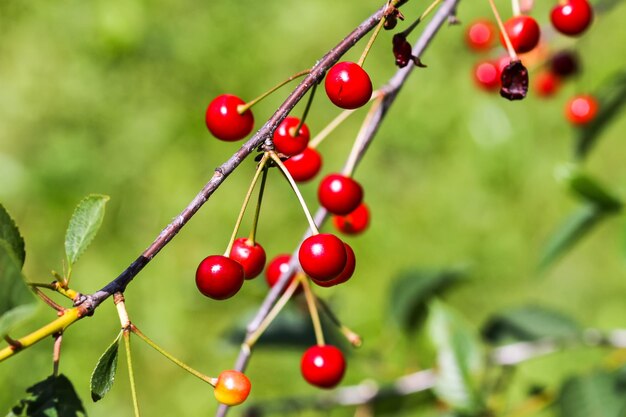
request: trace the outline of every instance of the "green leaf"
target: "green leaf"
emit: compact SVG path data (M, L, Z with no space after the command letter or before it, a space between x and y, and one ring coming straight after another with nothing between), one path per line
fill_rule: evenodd
M21 265L14 255L13 250L6 241L0 240L0 288L3 288L0 292L0 337L9 333L10 330L32 316L37 309L36 299L24 281L21 271Z
M602 86L594 95L599 102L599 110L597 115L593 121L581 127L576 130L575 147L575 154L578 159L584 159L598 140L602 132L619 113L626 100L626 72L621 72L616 74L607 81Z
M609 212L614 211L619 211L622 207L622 202L605 188L595 179L581 171L576 165L569 164L560 170L560 176L568 185L570 189L575 195L583 200L596 206L601 209Z
M117 368L119 345L119 341L122 334L121 331L116 338L99 359L91 376L90 383L92 400L95 402L103 398L113 385Z
M608 212L595 205L588 204L581 207L569 217L565 221L550 238L540 257L539 266L540 269L545 269L562 256L592 230L596 226L607 217Z
M0 239L7 242L18 262L20 269L23 266L25 258L25 246L24 241L14 221L6 210L3 205L0 204Z
M415 330L426 314L427 304L433 297L441 295L443 292L462 280L466 277L466 270L463 268L450 268L446 269L433 270L421 269L414 269L403 272L393 280L394 283L391 292L390 307L390 316L404 329L408 331Z
M105 206L109 198L109 196L92 194L86 197L79 203L74 212L66 232L65 243L65 247L68 264L71 267L84 252L95 236L103 220L105 211Z
M82 403L69 379L62 374L58 376L51 376L44 380L35 384L27 389L27 397L21 400L7 415L7 417L83 417L87 415L83 407Z
M434 301L429 306L429 330L430 336L437 350L437 379L434 389L438 397L457 410L470 413L474 413L484 408L484 402L479 389L485 366L483 352L478 338L466 322L455 312L440 301Z
M623 417L626 413L626 391L619 385L616 374L602 371L596 371L588 375L574 377L565 382L562 386L558 401L558 407L559 415L563 417Z
M556 311L540 306L529 305L506 310L498 313L489 318L482 330L483 337L488 341L495 344L523 341L531 341L548 338L561 340L578 337L582 331L580 325L570 317Z

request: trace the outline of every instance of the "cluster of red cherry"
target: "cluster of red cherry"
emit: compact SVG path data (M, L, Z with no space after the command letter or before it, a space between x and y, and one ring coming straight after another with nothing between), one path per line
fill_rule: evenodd
M533 88L536 94L543 97L552 96L557 92L562 82L578 72L578 57L571 51L560 51L549 55L546 46L540 43L541 29L536 20L529 16L520 14L505 21L503 26L516 53L522 54L522 60L531 65L536 64L540 67L534 77ZM588 0L566 0L560 2L551 10L550 19L553 28L559 33L569 36L578 36L587 30L593 19L593 9ZM477 63L474 68L474 78L478 86L487 91L495 91L500 87L502 70L512 60L508 54L499 58L483 60ZM470 25L465 34L466 43L475 52L487 52L494 46L497 30L496 25L487 19L480 19ZM565 113L568 120L575 125L585 124L594 119L598 109L598 101L590 95L580 95L574 97L566 103ZM507 47L503 34L500 32L500 41L504 47Z
M207 297L218 300L230 298L238 292L245 281L258 277L265 267L266 254L262 246L252 238L243 238L234 239L226 255L210 255L201 261L196 272L196 284L200 292ZM322 287L334 286L345 282L351 278L355 270L356 260L354 252L348 244L333 234L319 233L313 223L312 234L303 241L298 251L298 267L289 278L291 286L295 279L305 279L302 272L314 283ZM272 139L273 150L264 150L293 182L306 182L314 178L321 169L322 157L315 147L309 146L310 132L304 121L297 117L287 116L274 131ZM369 221L369 210L363 202L363 187L349 175L334 173L323 178L319 185L317 194L320 205L333 215L333 223L338 230L346 234L359 234L367 228ZM245 138L252 132L254 121L250 103L246 103L237 96L225 94L214 99L207 108L205 119L209 131L217 138L224 141L235 141ZM344 109L356 109L366 104L372 96L372 84L368 75L359 64L352 62L339 62L327 72L324 85L328 98L337 106ZM334 346L326 345L318 340L318 344L305 351L301 363L301 372L306 381L318 387L329 388L336 386L341 380L345 371L345 360L341 351ZM265 278L270 287L275 285L279 278L289 270L291 258L290 254L279 254L269 262L265 271ZM310 214L303 203L310 219Z

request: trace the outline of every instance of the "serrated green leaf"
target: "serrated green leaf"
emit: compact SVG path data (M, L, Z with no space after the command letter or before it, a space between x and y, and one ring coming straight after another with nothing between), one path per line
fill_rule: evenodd
M575 338L582 334L582 328L576 321L560 312L543 307L530 305L506 310L498 313L489 318L482 330L483 337L488 341L495 344L523 341L532 341L547 338L561 340Z
M2 204L0 204L0 240L3 240L7 242L18 262L20 269L23 265L25 260L25 246L24 241L14 220L10 216Z
M6 417L83 417L87 416L81 401L76 392L70 380L62 374L58 376L51 376L44 380L37 383L26 390L28 395L9 411Z
M103 398L111 388L114 382L117 368L118 355L119 349L119 342L122 332L120 332L116 338L99 359L91 376L90 383L92 400L95 402Z
M569 165L560 171L563 180L566 182L572 193L584 201L596 206L601 209L610 212L622 209L622 201L610 192L595 179L584 173L575 165Z
M466 274L466 270L462 268L449 268L437 270L414 269L403 272L393 280L394 283L391 292L391 297L389 306L390 310L390 316L404 329L408 331L414 330L425 316L427 304L433 297L440 295L446 290L465 278Z
M437 379L434 389L438 397L457 410L470 413L479 412L484 406L484 401L479 390L485 367L484 355L478 337L464 320L454 311L440 301L434 301L429 306L429 333L437 352Z
M570 379L563 384L558 401L558 407L559 415L563 417L624 417L626 408L626 391L619 385L615 374L601 371L596 371L588 375L578 376Z
M575 153L577 158L582 159L587 156L592 148L597 142L602 132L619 113L626 102L626 72L620 72L615 75L605 82L599 90L594 95L599 102L599 110L594 120L576 130L575 145Z
M551 236L540 257L539 266L540 269L545 269L562 256L592 230L596 226L603 220L608 217L609 212L598 207L598 206L589 204L581 207L569 217L566 220Z
M36 299L26 284L23 278L19 262L14 255L13 250L6 241L0 240L0 337L7 334L15 327L32 316L37 309Z
M92 194L84 198L77 206L73 214L66 232L65 243L65 249L68 263L70 268L84 252L95 236L104 218L106 202L109 200L109 196Z

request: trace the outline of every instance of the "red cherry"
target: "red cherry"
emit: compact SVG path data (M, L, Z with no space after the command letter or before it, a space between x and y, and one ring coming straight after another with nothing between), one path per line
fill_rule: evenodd
M558 90L561 84L559 78L553 73L549 71L544 71L535 75L534 79L534 89L538 95L544 97L548 97L554 95Z
M305 182L310 180L315 177L321 168L322 160L321 156L318 151L313 148L307 147L304 151L287 159L284 163L285 166L296 182Z
M325 79L325 89L329 98L336 106L346 109L355 109L360 107L367 103L371 97L372 93L372 84L369 76L362 67L353 62L339 62L332 67L328 72Z
M536 21L532 17L522 15L518 16L515 16L506 21L504 24L505 29L510 39L514 49L518 53L523 53L528 52L535 48L539 42L540 36L540 28ZM503 37L500 33L500 40L503 46L507 47Z
M328 174L321 182L318 189L318 199L321 205L333 214L340 215L344 215L349 213L356 209L363 199L363 190L360 184L353 179L340 174Z
M215 398L221 403L230 406L238 405L244 402L250 393L251 388L251 384L248 378L241 372L233 370L228 370L220 373L215 384L214 391Z
M288 254L280 254L273 258L268 265L265 272L265 278L267 283L270 288L274 286L277 282L282 274L288 270L291 256ZM295 272L289 277L289 282L285 288L290 285L295 278Z
M569 100L566 106L565 113L568 120L575 125L584 125L590 123L595 117L598 111L599 105L597 101L593 96L587 95L578 95Z
M339 275L344 269L346 265L347 256L344 244L340 239L331 234L318 234L309 237L303 241L299 249L298 255L300 264L304 272L312 278L319 281L327 281L332 279Z
M587 0L570 0L562 4L558 4L553 8L550 16L552 24L556 30L563 34L573 36L580 35L590 26L593 16L593 11L592 7Z
M566 78L575 75L579 70L580 65L578 56L575 52L567 50L563 50L554 54L551 58L549 63L551 71L555 74L562 78Z
M474 79L478 86L488 91L494 91L500 88L500 70L498 67L497 63L490 61L486 61L477 64L474 68Z
M355 210L344 216L333 216L333 223L338 230L346 234L353 235L362 233L367 228L369 223L370 215L368 208L363 202Z
M476 51L484 51L491 48L495 39L496 28L493 23L487 20L477 20L470 25L467 30L465 39L469 47Z
M332 279L328 281L320 281L313 279L312 281L316 284L322 287L329 287L337 285L343 283L347 281L351 278L354 273L356 266L356 258L353 250L348 244L344 242L344 246L346 251L346 258L347 256L346 264L343 271L339 275Z
M300 123L300 118L289 116L283 120L275 131L273 137L273 141L276 151L288 156L296 155L304 151L308 144L310 137L309 128L303 123L297 136L295 130Z
M221 300L229 298L236 294L242 286L244 281L244 270L241 264L236 261L221 255L211 255L204 259L199 265L196 272L196 283L197 287L202 294L212 299Z
M301 372L305 380L312 385L322 388L334 388L341 380L345 372L346 364L343 354L337 347L330 345L314 346L306 350L301 359Z
M244 138L253 130L254 120L252 113L249 109L241 114L238 111L238 107L246 103L238 97L233 95L225 94L217 97L210 103L206 110L205 119L206 124L210 132L217 138L224 141L236 141Z
M232 259L240 263L244 270L244 276L247 280L252 279L258 276L264 268L266 260L266 255L263 247L256 242L254 244L247 238L242 237L235 240L231 249L229 256Z

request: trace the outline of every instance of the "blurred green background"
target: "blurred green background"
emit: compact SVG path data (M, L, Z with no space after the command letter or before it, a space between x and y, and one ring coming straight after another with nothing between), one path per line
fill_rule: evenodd
M33 281L51 281L49 270L62 270L64 229L76 203L87 193L111 195L101 232L74 270L72 286L85 293L94 292L121 272L194 197L219 165L239 147L212 139L204 125L204 109L214 96L228 91L249 100L293 73L308 67L380 5L380 1L341 2L322 0L304 2L155 0L31 1L0 1L0 200L16 220L27 242L26 276ZM545 275L535 272L540 251L552 231L578 204L554 178L555 168L571 158L573 130L563 118L563 104L574 93L592 92L611 75L625 67L626 3L598 17L590 31L577 41L547 33L551 48L574 47L583 58L583 72L548 101L531 94L525 101L512 103L476 89L471 76L472 66L481 58L468 50L463 41L464 26L445 27L422 58L429 68L414 71L355 177L364 185L372 216L371 228L361 238L347 238L358 256L357 274L347 285L317 291L332 304L343 321L363 336L366 344L350 356L345 385L371 378L383 382L432 364L432 354L422 335L405 337L388 318L389 290L394 276L411 266L437 267L463 264L471 266L471 279L446 297L477 329L492 312L530 302L541 303L571 315L586 326L608 329L625 326L624 217L610 218ZM125 293L131 318L147 335L191 365L212 376L231 367L239 349L223 337L250 318L268 290L262 278L247 283L235 299L219 302L201 297L194 286L195 267L207 255L223 252L255 166L251 159L244 162L177 237L140 274ZM116 335L120 325L111 301L74 326L64 336L61 371L73 381L91 417L133 414L124 361L112 392L97 405L89 400L89 376L99 356ZM140 403L145 415L211 415L216 405L210 389L136 341L134 347ZM298 374L302 348L257 349L247 371L254 385L250 402L317 393ZM271 172L258 237L270 256L292 250L307 225L293 195L278 173ZM0 365L0 413L19 399L27 387L51 373L51 341L45 341ZM601 142L586 164L589 171L626 197L625 118L621 117L604 132ZM517 377L520 388L532 383L552 385L570 373L588 370L603 356L601 351L575 350L522 366ZM327 172L339 170L361 122L356 114L321 146ZM390 32L383 32L365 65L377 87L394 73ZM307 122L314 135L339 112L319 93ZM465 23L489 14L487 2L461 1L458 18ZM269 117L288 92L287 87L253 109L258 126ZM402 9L409 20L420 14L428 3L412 1ZM537 2L533 15L544 25L552 3ZM317 206L314 183L301 188L311 207ZM54 315L43 308L31 328L49 321ZM355 410L339 408L327 415L352 415ZM345 57L357 61L361 44ZM501 1L501 12L509 14L509 4Z

